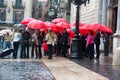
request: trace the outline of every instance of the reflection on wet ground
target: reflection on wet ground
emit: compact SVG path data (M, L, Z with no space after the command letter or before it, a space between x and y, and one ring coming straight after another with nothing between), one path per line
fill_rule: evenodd
M113 66L112 63L112 55L108 56L110 57L104 57L102 54L100 58L101 59L98 59L90 60L86 58L82 59L72 59L70 60L78 64L87 68L88 69L93 71L106 77L110 79L108 80L120 80L120 66Z

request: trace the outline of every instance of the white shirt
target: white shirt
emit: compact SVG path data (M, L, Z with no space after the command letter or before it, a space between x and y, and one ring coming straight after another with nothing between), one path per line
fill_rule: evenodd
M15 42L20 40L21 36L21 34L16 32L14 35L13 40Z

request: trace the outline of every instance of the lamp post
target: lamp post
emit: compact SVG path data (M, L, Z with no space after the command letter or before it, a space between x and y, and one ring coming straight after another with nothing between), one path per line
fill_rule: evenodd
M79 37L79 13L80 5L85 4L85 6L87 1L89 2L89 0L72 0L71 1L75 6L76 4L76 24L75 31L75 35L72 41L71 48L70 58L82 58L83 57L82 55L81 48L81 44L80 46L81 43Z
M50 21L53 19L63 17L64 13L65 12L63 7L59 7L59 3L55 2L54 2L52 6L52 7L49 8L48 13L48 14Z

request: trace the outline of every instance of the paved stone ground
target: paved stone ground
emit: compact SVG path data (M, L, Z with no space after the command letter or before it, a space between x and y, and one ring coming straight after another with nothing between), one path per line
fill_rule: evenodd
M120 66L113 66L112 63L112 56L113 56L111 53L109 57L105 57L104 58L103 53L101 53L100 59L98 59L90 60L86 58L82 59L72 59L70 60L90 70L102 75L106 77L110 80L120 80Z
M40 62L33 61L29 62L23 61L25 62L21 61L11 61L13 62L9 61L0 61L0 80L56 80L50 71L42 61Z

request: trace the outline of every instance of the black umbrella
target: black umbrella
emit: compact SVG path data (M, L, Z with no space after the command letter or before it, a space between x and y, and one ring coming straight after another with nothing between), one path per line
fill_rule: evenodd
M4 58L6 56L10 55L13 51L15 49L11 49L4 51L1 53L0 54L0 58Z

